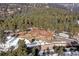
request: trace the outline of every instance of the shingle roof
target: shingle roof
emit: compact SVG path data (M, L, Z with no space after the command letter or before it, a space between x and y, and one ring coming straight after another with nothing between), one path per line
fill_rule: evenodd
M53 33L49 31L47 31L43 29L31 29L33 30L28 33L31 34L33 36L38 36L41 37L39 36L44 37L52 37Z

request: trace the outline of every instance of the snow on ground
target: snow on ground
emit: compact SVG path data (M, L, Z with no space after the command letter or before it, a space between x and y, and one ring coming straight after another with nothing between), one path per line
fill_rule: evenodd
M49 44L51 44L44 41L40 41L42 40L37 41L35 40L34 42L27 44L27 47L33 47L41 45Z
M72 52L70 51L66 51L68 52L64 52L64 56L79 56L79 52L77 51Z

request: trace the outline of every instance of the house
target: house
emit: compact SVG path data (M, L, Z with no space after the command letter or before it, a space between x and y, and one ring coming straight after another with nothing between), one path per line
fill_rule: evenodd
M24 41L24 37L25 38L31 41L33 39L46 41L50 41L50 43L53 38L53 36L54 32L47 30L35 28L30 28L30 30L29 31L25 31L21 32L19 31L15 33L12 34L18 35L19 39L20 37L22 41L22 38Z
M35 38L34 39L47 41L51 41L53 38L53 34L55 34L51 31L49 31L42 29L35 28L31 29L31 31L28 31L27 35L26 33L27 38L31 39Z

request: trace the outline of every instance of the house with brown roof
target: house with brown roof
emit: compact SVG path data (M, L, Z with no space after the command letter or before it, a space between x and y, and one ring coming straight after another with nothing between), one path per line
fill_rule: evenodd
M51 41L53 38L53 34L55 34L51 31L48 31L43 29L33 28L32 30L27 33L27 37L31 38L29 39L34 39L32 38L39 40Z
M27 38L29 40L35 39L38 40L43 40L48 42L52 42L51 41L53 38L53 34L55 34L51 31L43 30L45 29L32 28L30 31L26 32L27 31L15 33L16 34L18 34L18 37L23 38Z

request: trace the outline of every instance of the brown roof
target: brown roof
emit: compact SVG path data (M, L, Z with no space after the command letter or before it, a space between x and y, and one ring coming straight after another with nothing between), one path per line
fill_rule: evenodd
M22 35L22 36L26 34L26 31L22 32L20 32L16 34Z
M46 39L50 40L53 36L54 33L50 31L45 30L43 29L33 28L32 30L26 33L26 31L22 32L15 33L20 35L18 37L22 38L26 38L26 36L29 40L34 38L39 39L41 39L48 40Z
M37 37L41 37L46 38L54 36L53 35L53 33L49 31L42 29L33 29L28 33L32 35L31 36Z

